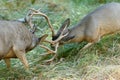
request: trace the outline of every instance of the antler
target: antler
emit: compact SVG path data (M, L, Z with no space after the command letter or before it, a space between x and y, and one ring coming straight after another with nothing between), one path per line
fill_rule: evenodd
M47 15L41 12L40 9L36 10L33 8L29 9L34 12L32 14L31 16L36 15L40 15L44 17L45 17L45 18L47 21L52 33L52 36L56 35L55 34L54 30L49 19Z
M32 30L34 26L34 25L31 20L33 15L32 14L31 10L30 9L25 17L25 20L29 25Z
M55 46L55 50L52 50L45 46L41 45L39 46L47 50L47 53L41 55L55 54L54 55L51 59L44 61L46 62L50 62L54 60L57 56L57 53L59 45L59 41L64 37L68 35L68 33L67 33L63 35L63 33L65 29L64 29L60 35L57 40L53 41L50 41L45 39L44 41L49 43Z
M43 55L54 54L54 56L50 59L45 61L45 62L49 62L53 61L56 57L57 56L57 52L59 45L59 43L55 44L55 50L52 50L47 47L43 45L41 45L39 46L47 50L47 53L41 55Z
M30 15L30 18L34 15L41 15L44 16L48 23L49 27L50 27L52 34L53 37L55 34L54 30L49 19L48 16L40 11L40 9L36 10L34 8L30 8L31 11L32 11L32 14ZM54 44L60 41L62 38L68 35L68 33L65 34L63 34L64 30L65 30L65 27L64 30L62 32L59 37L55 41L48 41L46 40L46 42L52 43L51 44ZM31 23L31 21L30 22ZM31 20L31 19L30 19Z
M68 35L68 33L64 34L63 33L65 29L64 29L58 38L54 41L50 41L45 39L44 42L47 42L55 46L55 50L51 50L51 49L43 45L41 45L39 46L47 50L47 53L46 53L42 55L54 54L54 55L51 59L47 60L46 61L46 62L50 62L54 60L55 59L57 55L57 51L59 46L59 41L64 37ZM47 15L41 12L40 9L36 10L32 8L30 9L32 12L30 15L30 25L31 23L31 17L34 15L40 15L44 17L45 17L45 18L47 21L52 33L52 36L56 35L55 34L54 30ZM31 27L33 26L32 24Z

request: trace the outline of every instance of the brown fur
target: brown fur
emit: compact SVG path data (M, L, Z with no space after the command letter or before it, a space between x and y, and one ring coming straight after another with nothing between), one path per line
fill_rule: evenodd
M70 33L59 42L61 43L65 43L76 42L87 41L89 43L94 43L99 41L102 36L118 32L119 30L120 32L120 4L118 3L116 3L112 2L114 3L109 3L97 8L97 9L93 11L84 17L77 25L73 26L73 28L69 29L68 30L65 25L64 27L62 26L61 28L66 28L66 30L63 32L66 33L66 31ZM57 34L60 34L61 33L63 29L59 30ZM68 40L68 39L70 36L74 36L74 37ZM55 35L55 37L56 37L60 35ZM68 22L69 24L69 19ZM67 26L67 23L66 24Z
M7 67L10 67L10 58L19 58L26 68L28 68L28 64L27 60L25 56L25 53L31 50L39 43L40 39L41 38L37 38L34 34L30 32L27 28L22 22L14 21L0 21L0 59L4 59L7 65Z

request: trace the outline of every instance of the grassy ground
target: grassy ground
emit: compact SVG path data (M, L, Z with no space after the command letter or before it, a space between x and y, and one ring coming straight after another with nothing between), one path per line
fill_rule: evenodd
M30 65L30 71L26 71L23 66L21 62L17 59L12 59L11 62L12 67L11 69L7 69L5 64L4 61L0 61L0 80L51 80L119 80L120 78L120 53L119 55L120 49L120 34L114 34L116 35L112 35L104 37L99 43L95 44L86 50L80 51L79 51L81 47L87 43L83 42L79 44L77 43L67 44L63 46L60 47L58 53L58 60L56 60L52 63L49 65L43 63L44 59L43 58L40 54L44 53L44 50L38 46L27 54L26 55ZM0 18L2 19L11 20L15 20L21 18L25 16L29 8L33 7L37 9L37 8L41 8L41 11L47 14L49 17L56 31L59 28L61 24L66 18L70 18L71 20L71 27L77 23L80 20L87 14L99 6L109 2L112 2L112 0L92 0L91 1L85 0L50 0L52 1L46 0L36 0L34 3L34 0L19 0L21 1L13 0L1 0L0 3L1 8L0 14ZM35 22L38 27L38 29L36 33L40 37L43 33L47 33L51 34L47 24L45 20L41 17L35 20ZM119 0L113 0L114 1L120 2L119 1ZM49 35L48 39L51 39ZM47 59L52 56L48 56Z

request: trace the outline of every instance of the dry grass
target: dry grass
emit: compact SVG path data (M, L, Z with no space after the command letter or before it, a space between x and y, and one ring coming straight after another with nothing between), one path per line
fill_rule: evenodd
M106 65L108 66L103 66L99 67L95 66L89 66L88 70L89 70L93 69L94 67L94 71L93 71L89 73L89 71L88 72L87 76L85 76L87 77L82 80L120 80L120 75L119 77L120 73L120 65Z
M58 55L59 53L58 57L59 59L49 65L43 64L42 61L43 57L39 55L45 51L38 46L28 54L26 54L30 65L30 72L27 72L19 60L14 59L11 61L12 65L12 69L7 69L4 62L0 60L0 80L120 80L120 44L120 34L116 34L111 36L107 36L98 43L83 51L79 51L81 47L85 44L84 42L80 44L68 44L63 46L59 48ZM61 23L67 18L70 17L71 21L71 26L75 24L89 12L94 9L98 6L103 4L98 3L96 4L98 5L94 4L96 2L91 2L90 1L90 5L88 0L84 0L78 1L80 0L75 0L75 4L74 1L66 0L67 1L61 0L54 0L50 1L46 0L36 0L35 4L30 4L30 0L27 4L25 0L20 1L20 2L19 6L15 5L15 4L14 0L7 1L3 1L1 0L0 6L2 6L1 9L6 9L0 12L0 18L3 19L15 19L23 17L30 7L38 8L41 7L43 12L44 12L49 16L51 21L53 25L56 30L60 27ZM49 30L47 24L46 26L46 21L45 21L41 18L42 23L38 23L41 21L37 20L36 23L37 27L38 25L38 34L36 35L40 35L43 33L49 33ZM60 58L64 58L63 61L59 61ZM80 4L77 2L81 2ZM46 57L49 58L50 56ZM7 5L7 6L4 5L8 4ZM24 5L24 6L21 5L25 4ZM91 5L91 4L93 4L95 5Z

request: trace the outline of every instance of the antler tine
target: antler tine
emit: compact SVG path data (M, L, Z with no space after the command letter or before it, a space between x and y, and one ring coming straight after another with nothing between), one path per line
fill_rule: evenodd
M56 53L56 51L54 51L47 47L43 45L41 45L39 46L47 50L47 54L54 53ZM46 54L45 53L45 55L46 55Z
M28 12L25 17L25 20L29 25L32 30L32 23L30 21L30 15L31 11L28 11Z
M57 53L57 48L58 50L59 43L56 43L55 46L55 50L51 50L51 49L43 45L41 45L39 46L43 48L46 49L48 54L53 53Z
M51 50L51 49L43 45L41 45L39 46L47 50L47 53L42 55L54 54L54 55L51 59L47 60L44 61L46 62L50 62L54 60L57 56L57 52L59 44L60 43L56 43L55 46L55 50Z
M40 11L40 7L38 10L36 10L33 8L28 9L30 10L37 13L38 12Z
M56 35L55 34L54 30L49 19L47 15L41 12L40 9L36 10L33 8L29 9L32 10L34 13L34 15L42 15L44 18L45 16L45 18L47 21L52 33L52 36Z
M31 20L33 15L30 15L29 22L28 22L31 28L33 29L34 24L33 24Z
M26 21L29 25L32 30L34 27L34 25L31 20L33 15L34 14L30 11L32 10L29 10L25 18Z

